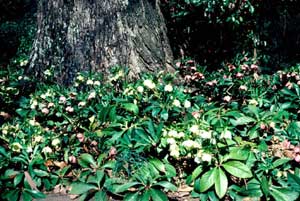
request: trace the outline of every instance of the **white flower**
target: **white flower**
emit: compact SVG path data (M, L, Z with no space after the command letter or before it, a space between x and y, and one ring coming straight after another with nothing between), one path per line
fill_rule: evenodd
M177 107L178 107L182 106L180 105L180 101L176 99L173 101L173 105Z
M146 79L148 80L144 80L143 84L145 84L143 85L150 89L154 89L156 85L155 84L152 80Z
M79 75L79 77L78 75L76 79L79 81L83 81L84 79L85 78L81 75Z
M100 86L100 81L94 81L93 85L94 84L96 86Z
M88 100L92 99L96 97L96 93L97 92L93 91L89 94L88 99Z
M179 138L183 138L185 135L185 133L183 132L179 132L176 137Z
M199 136L202 138L207 139L211 139L212 137L212 132L211 131L201 130L200 129Z
M52 149L48 146L47 146L43 148L42 151L42 152L46 154L51 153L52 153Z
M254 106L258 105L258 103L255 99L251 99L250 101L249 99L249 104L252 105L256 105Z
M27 153L32 153L33 151L32 147L30 146L28 146L26 150Z
M175 144L171 144L169 150L170 151L174 151L175 150L179 151L179 147Z
M79 108L80 107L84 107L86 104L87 103L82 101L78 103Z
M171 130L168 132L168 136L171 137L176 137L177 135L177 131L175 130Z
M229 102L231 101L231 97L229 96L225 96L223 99L224 101Z
M38 104L37 100L35 99L30 102L32 102L30 107L31 109L35 109Z
M50 108L54 106L54 104L55 103L51 102L49 103L48 103L47 107Z
M38 143L43 141L43 137L41 136L35 136L33 140L34 143Z
M173 90L173 88L171 84L169 84L164 87L164 91L168 92L172 92Z
M64 104L66 101L66 97L62 96L59 98L59 103L60 103Z
M53 139L51 143L53 147L54 146L55 147L59 145L60 143L60 139L56 138L54 139Z
M40 111L44 114L47 115L49 113L49 109L48 108L44 108Z
M32 126L38 126L40 124L33 119L31 120L29 120L29 124Z
M212 158L212 155L207 153L203 153L201 157L202 161L204 161L211 162Z
M198 125L194 125L188 130L192 133L195 134L199 134L199 126Z
M74 108L70 106L68 106L65 110L68 112L72 113L73 111L74 113Z
M192 140L186 140L182 143L182 147L183 145L186 149L199 148L201 147L199 143Z
M11 147L12 151L16 152L20 152L22 148L22 145L20 143L16 142L12 143Z
M175 157L173 158L177 158L181 155L180 154L178 150L174 150L170 152L170 156Z
M187 100L185 100L184 105L185 108L190 108L191 106L191 102Z
M49 76L51 76L51 71L48 69L44 71L44 75Z
M239 88L239 90L246 91L248 90L247 86L243 85L242 84Z
M137 89L137 90L139 93L143 93L144 89L142 86L138 86Z
M89 85L93 85L94 82L93 81L89 79L90 80L87 80L86 84Z
M167 141L168 144L176 144L176 140L173 138L168 138Z
M226 130L224 130L221 134L220 138L231 139L232 139L232 133L230 131Z

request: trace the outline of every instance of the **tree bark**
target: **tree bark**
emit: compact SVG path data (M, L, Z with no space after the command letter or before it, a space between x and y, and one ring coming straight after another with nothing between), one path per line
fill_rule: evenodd
M166 35L166 28L164 20L159 7L159 0L50 0L40 0L38 4L37 23L38 28L31 56L28 72L33 73L37 77L42 78L45 70L51 68L55 69L55 76L58 82L67 84L71 83L77 72L82 71L99 71L107 75L110 67L118 65L129 67L131 77L137 77L143 72L151 72L164 69L172 70L171 63L173 58L168 39Z

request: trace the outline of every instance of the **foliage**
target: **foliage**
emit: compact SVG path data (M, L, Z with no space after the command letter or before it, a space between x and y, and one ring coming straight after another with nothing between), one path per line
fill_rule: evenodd
M103 199L110 197L127 200L167 200L168 191L177 191L177 185L185 183L194 189L191 195L203 199L243 199L248 197L281 200L296 200L298 196L299 170L296 168L300 160L299 135L299 113L294 113L299 103L300 67L296 66L287 72L279 71L272 75L260 75L260 67L251 59L244 56L224 65L220 70L212 74L191 60L177 61L178 75L161 73L144 75L142 79L129 82L126 78L126 71L116 67L108 81L103 81L101 75L78 74L74 86L64 87L52 83L53 72L50 68L44 72L48 79L43 83L38 84L36 90L29 95L23 94L17 103L15 113L1 111L1 116L6 115L1 130L1 173L0 177L1 199L8 200L39 198L44 195L40 192L71 186L70 193L78 195L82 201L93 197ZM12 80L6 80L6 89L14 82L17 91L24 78L16 79L17 73ZM175 80L175 76L183 76L183 81L179 82ZM25 78L30 86L31 78Z
M241 0L228 0L224 1L216 0L169 0L163 2L163 8L168 24L170 40L177 55L194 57L203 65L208 65L210 70L215 70L221 62L231 60L235 55L243 52L247 53L252 57L256 57L267 70L272 72L286 66L284 63L294 63L299 61L299 42L297 38L299 38L299 1L292 0L290 1L272 0L263 1L251 0L247 1Z

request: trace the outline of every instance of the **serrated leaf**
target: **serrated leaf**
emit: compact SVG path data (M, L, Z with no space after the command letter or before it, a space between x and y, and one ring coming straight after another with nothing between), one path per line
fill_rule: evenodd
M201 177L199 185L200 185L199 190L200 192L204 192L214 185L215 181L215 176L216 168L214 168L210 170L202 175L202 177Z
M23 180L24 176L24 174L23 173L19 173L19 174L15 176L14 181L14 187L15 187Z
M203 167L202 166L198 166L192 173L192 180L194 180L202 173L203 169Z
M271 186L270 189L270 193L276 201L292 201L297 200L298 196L299 198L299 193L291 190L287 188L286 188Z
M137 192L135 193L127 193L124 198L124 201L136 201L140 199L138 199L139 197L139 193Z
M79 157L78 161L79 165L85 168L87 168L91 166L96 167L97 165L96 166L96 162L93 157L93 156L87 153L83 153L85 154L81 154Z
M102 191L97 191L99 192L95 193L94 200L97 201L104 201L108 200L108 196L107 196L106 192Z
M114 193L121 193L126 191L130 188L132 187L141 184L138 182L130 182L128 183L116 186L113 190Z
M176 169L170 164L165 164L166 173L165 171L165 173L168 178L171 178L176 176Z
M78 182L76 183L72 183L71 185L71 189L70 194L72 194L79 195L87 192L91 190L97 190L97 186L91 184L87 184L82 182Z
M226 176L224 172L221 168L217 168L219 169L216 169L215 176L215 187L216 193L220 199L224 197L227 191L228 185L228 181Z
M46 198L46 195L39 191L30 189L24 189L24 191L29 193L32 197L37 199L40 198Z
M243 125L251 123L256 121L254 118L245 116L241 116L243 117L240 117L234 120L235 119L231 119L230 122L231 122L233 126Z
M49 173L43 170L38 169L34 169L33 171L35 174L36 175L39 177L45 177L49 176Z
M173 191L177 191L177 187L173 184L167 181L161 181L156 183L152 186L160 186L169 190Z
M287 163L288 162L292 159L288 158L281 158L279 159L278 159L272 163L273 168L275 168Z
M251 178L253 176L251 170L243 163L239 161L230 161L228 162L222 164L222 165L227 172L236 177L241 178Z
M168 201L168 198L166 194L160 190L154 189L150 189L150 194L152 198L152 200L159 201Z
M159 171L163 172L166 172L165 165L163 162L156 158L152 158L148 161L155 166L155 169L156 167Z
M287 178L288 176L288 183L290 184L291 188L299 192L300 192L300 177L299 177L295 175L294 174L288 173Z
M123 103L122 106L124 109L135 114L136 116L139 112L139 109L137 105L133 103Z

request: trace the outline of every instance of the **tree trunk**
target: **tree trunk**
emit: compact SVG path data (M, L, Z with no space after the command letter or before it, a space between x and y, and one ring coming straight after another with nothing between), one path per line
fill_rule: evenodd
M46 69L53 68L58 82L67 84L71 83L77 72L82 71L99 71L107 75L110 67L116 65L129 67L131 77L136 77L143 72L153 72L157 70L167 69L171 70L172 54L167 36L165 23L159 7L159 0L49 0L39 0L37 23L38 29L31 56L28 72L40 78L43 78L43 73Z

